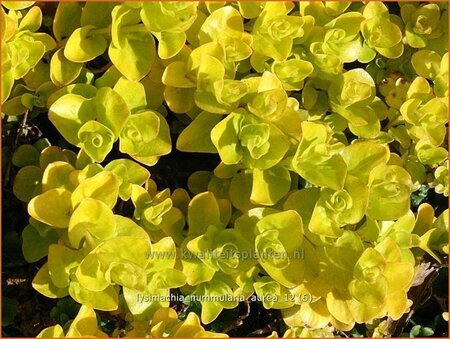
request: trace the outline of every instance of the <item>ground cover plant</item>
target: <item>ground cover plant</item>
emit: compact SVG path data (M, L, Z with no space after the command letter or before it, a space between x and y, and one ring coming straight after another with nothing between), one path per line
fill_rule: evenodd
M84 336L137 337L211 337L244 336L277 337L447 336L448 306L448 4L444 2L131 2L59 2L2 1L2 198L3 270L2 323L5 336L74 337Z

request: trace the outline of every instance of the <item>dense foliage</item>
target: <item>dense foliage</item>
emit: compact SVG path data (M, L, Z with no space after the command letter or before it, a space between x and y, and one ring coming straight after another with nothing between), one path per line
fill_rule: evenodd
M41 264L31 286L45 297L70 301L55 308L54 316L65 320L42 331L39 337L128 336L224 337L225 327L213 327L225 311L259 303L267 310L280 310L283 331L270 336L302 337L331 336L356 329L357 324L368 324L364 335L390 335L389 326L415 307L410 291L425 260L446 265L448 250L448 209L415 200L421 191L448 198L448 3L399 2L396 9L381 2L65 2L50 4L5 0L2 4L2 125L47 120L65 141L35 138L9 148L15 170L13 193L28 206L29 222L22 232L23 255L27 262ZM164 157L176 151L210 154L215 169L191 172L186 187L160 187L151 175ZM97 318L106 313L123 321L110 328ZM82 306L66 312L73 300Z

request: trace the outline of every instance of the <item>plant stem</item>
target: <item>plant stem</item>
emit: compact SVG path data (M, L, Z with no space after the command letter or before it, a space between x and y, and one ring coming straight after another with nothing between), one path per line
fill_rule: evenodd
M111 34L111 25L108 26L104 28L94 29L90 30L87 36L107 35L109 35Z
M143 24L134 24L136 25L131 25L120 28L122 33L126 33L143 32L150 33L149 29ZM104 28L94 29L89 32L88 36L107 35L111 35L111 25L108 25L110 26Z

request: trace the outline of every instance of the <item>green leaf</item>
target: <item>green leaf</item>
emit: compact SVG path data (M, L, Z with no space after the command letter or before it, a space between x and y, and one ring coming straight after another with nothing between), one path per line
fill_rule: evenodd
M241 15L238 10L230 6L226 6L213 11L206 19L202 26L199 35L201 45L202 44L213 41L219 41L221 35L228 35L236 39L240 39L242 37L242 33L244 29L243 21Z
M28 107L24 105L22 101L22 97L24 97L25 93L23 96L19 96L12 98L4 103L2 108L2 112L9 116L18 116L23 114L28 111L31 107Z
M255 249L259 256L259 262L264 269L274 280L287 287L291 288L297 285L302 281L305 270L305 264L301 257L301 247L303 240L303 223L298 213L292 210L266 215L256 224L257 234L255 241Z
M287 104L287 94L283 89L277 88L262 91L256 95L252 101L248 106L249 111L258 116L264 119L271 121L276 121L281 119Z
M112 21L110 13L117 4L117 2L91 2L84 5L80 22L81 26L91 25L95 26L99 28L108 26Z
M270 206L275 204L287 194L291 185L291 178L289 172L286 168L280 166L276 166L272 168L264 170L262 170L255 168L253 171L253 185L250 200L253 204L260 205Z
M177 249L175 243L171 237L166 237L153 244L149 257L154 257L158 259L150 262L147 268L147 272L154 272L161 271L167 268L172 268L175 266Z
M59 2L53 21L53 33L57 41L61 41L62 39L71 35L75 29L81 26L80 21L81 16L82 12L82 8L80 4L75 2Z
M154 37L149 32L143 31L134 31L127 30L127 27L140 23L139 10L134 9L122 4L114 8L112 12L112 34L113 40L108 49L108 53L111 60L120 72L128 79L134 81L140 80L149 73L156 56Z
M78 132L78 137L80 141L82 149L87 153L87 155L97 162L102 162L106 157L111 150L112 150L115 137L113 132L109 128L98 122L93 120L87 122L82 126Z
M218 203L213 193L209 192L197 194L190 202L188 208L188 213L189 235L193 236L197 236L206 232L207 226L214 225L219 227L223 226L220 217L220 211Z
M257 52L265 56L272 58L277 61L285 61L291 52L293 39L302 37L304 33L303 26L305 21L302 17L290 16L285 15L281 14L276 16L261 15L255 23L255 27L252 35L253 39L252 44L252 48ZM268 13L266 8L264 12Z
M67 228L69 225L70 216L72 212L71 197L71 192L65 189L57 188L45 192L37 196L30 201L28 205L28 213L35 219L42 222L57 228Z
M421 327L420 334L420 335L428 337L431 336L433 336L434 332L434 330L432 328L428 327Z
M64 56L70 61L77 63L81 63L89 61L94 59L105 51L107 47L107 41L103 36L99 35L93 35L89 33L96 27L92 25L88 25L76 29L70 36L64 48Z
M142 6L141 15L142 20L151 32L161 32L165 31L180 32L186 31L193 23L196 17L197 6L197 2L187 3L180 2L164 3L148 3L144 2Z
M212 113L217 113L221 114L227 112L227 105L222 104L217 98L217 93L221 86L225 73L225 69L222 63L216 58L205 54L201 59L201 62L198 69L197 80L198 78L197 90L195 93L195 102L199 108Z
M347 176L345 185L343 190L333 191L329 189L322 189L319 198L313 211L309 225L309 230L314 233L327 236L336 237L341 236L343 232L341 226L348 224L356 224L362 219L366 210L368 195L368 189L365 183L353 176Z
M217 152L211 140L210 135L212 130L221 119L221 116L216 114L211 114L207 112L201 112L180 134L177 139L176 148L181 151L186 152L217 153Z
M63 338L65 337L64 332L62 327L59 324L54 326L48 327L41 331L37 336L37 338Z
M128 119L120 135L120 143L119 147L120 151L129 154L138 161L148 165L154 165L157 161L159 156L170 153L171 149L171 143L169 127L165 119L159 113L152 111L145 111L140 113L134 114Z
M333 82L328 91L330 98L330 100L337 103L345 108L350 106L355 107L363 107L371 103L375 96L375 83L371 76L364 70L360 68L355 68L344 73L339 77L339 81Z
M122 76L122 75L118 69L113 65L113 66L109 67L100 77L95 80L95 86L99 88L104 87L109 87L113 88L118 81ZM118 94L122 95L122 92Z
M242 158L242 150L241 146L238 141L239 126L242 120L241 116L235 113L232 113L228 115L211 130L211 139L214 145L219 152L222 162L228 165L235 164L239 162Z
M242 171L233 176L230 184L229 193L230 200L234 207L244 212L256 206L250 202L250 198L252 190L253 178L252 173Z
M311 122L302 122L302 127L303 135L297 150L294 156L292 163L294 170L307 180L315 185L328 187L338 191L343 187L347 171L347 166L341 155L332 153L329 145L332 133L329 126Z
M54 162L59 161L65 162L70 164L73 166L76 161L76 154L68 149L63 150L56 146L49 146L41 151L40 162L40 167L46 169L50 164Z
M194 82L187 77L187 72L188 72L186 63L181 61L174 61L167 65L162 76L162 81L165 85L173 87L182 88L190 88L196 86Z
M35 32L39 29L42 23L42 12L40 8L36 6L34 6L27 11L25 15L22 19L19 25L19 30Z
M49 71L50 67L47 63L44 63L41 59L36 65L33 69L29 71L23 79L26 85L32 88L37 89L35 93L35 97L42 97L42 92L38 90L47 82L50 81ZM35 104L41 106L41 107L45 106L45 99L38 100L34 99L36 100Z
M114 215L115 220L116 224L116 231L115 235L118 236L127 236L139 238L146 238L148 235L146 231L129 218L118 215Z
M139 290L143 290L145 288L146 280L146 274L145 269L138 265L131 262L121 261L119 262L115 262L110 264L108 269L106 272L106 277L110 283L117 284L123 286L127 288L131 288Z
M55 101L51 106L49 110L49 119L55 126L65 139L72 144L79 146L80 144L78 137L78 132L83 124L80 114L80 109L82 105L86 100L86 99L79 95L71 94L67 94Z
M104 268L100 265L98 256L94 253L90 252L79 264L76 270L76 275L79 282L82 286L86 286L92 291L103 291L111 284L106 280L105 275Z
M165 101L170 109L175 113L186 113L191 110L194 106L195 88L179 88L168 86L164 90L164 97Z
M410 331L410 336L413 337L417 337L419 334L421 329L421 325L415 325Z
M77 315L70 325L70 326L67 332L67 337L79 337L95 335L101 337L106 335L98 329L98 322L97 317L95 312L92 308L82 305Z
M59 288L53 283L48 270L48 264L46 263L40 268L38 272L35 276L32 282L32 287L40 293L50 298L62 298L68 295L68 288Z
M226 301L215 301L209 300L205 301L201 301L202 307L201 319L203 323L210 323L216 319L219 314L224 308L228 309L232 309L238 305L238 299L234 297L232 301L224 300ZM195 292L196 295L203 296L210 296L214 297L227 296L233 296L233 291L227 282L217 279L215 279L207 283L198 286Z
M353 297L360 302L366 305L373 307L379 307L385 302L386 298L387 290L388 286L386 280L382 277L375 282L371 284L365 281L353 280L349 285L349 290Z
M369 199L367 211L367 215L374 219L381 220L394 220L402 216L408 212L410 207L411 178L408 172L399 166L393 165L380 165L371 171L369 178Z
M50 87L47 91L52 91L52 93L44 93L45 96L47 96L47 101L46 106L50 108L57 100L65 95L70 93L75 94L88 99L95 97L97 92L97 88L91 85L87 84L75 84L69 85L60 89L56 89L54 84L51 82L49 82ZM45 83L42 87L47 85Z
M31 6L36 2L34 1L4 1L2 4L2 5L11 10L21 10L27 8Z
M117 93L123 98L132 114L145 108L147 105L146 95L144 86L142 83L135 81L131 81L121 77L115 84L113 89Z
M284 210L295 210L301 216L303 221L305 225L309 224L312 213L315 205L319 197L319 188L313 187L294 191L289 195L283 205Z
M189 191L195 194L197 194L208 191L208 185L213 176L211 172L207 171L196 171L189 176L187 184L188 186Z
M289 146L289 139L275 126L271 124L262 122L258 119L249 114L244 109L240 109L230 114L212 129L211 134L211 140L219 152L222 160L226 165L236 164L243 160L247 167L265 169L269 168L277 164L281 160L288 150Z
M24 31L23 36L25 40L30 42L34 41L42 43L44 46L45 53L52 50L56 47L56 43L53 38L49 35L45 33L37 33L25 32ZM33 66L37 64L35 62L35 64Z
M440 163L444 161L448 158L448 153L446 149L442 147L434 147L428 143L424 143L421 139L416 145L416 150L418 159L422 164L431 165L435 165Z
M400 29L397 25L393 23L387 18L382 18L378 16L375 16L367 20L362 23L362 34L368 44L373 47L382 48L391 48L396 45L400 42L402 38L402 34Z
M440 71L441 57L436 52L427 50L421 50L416 52L412 55L411 62L415 70L418 75L428 79L434 79L438 75Z
M341 322L346 323L351 323L355 320L352 315L346 302L348 298L345 294L336 289L334 289L326 295L326 304L329 311L331 315Z
M122 97L118 93L111 89L105 87L98 90L95 98L86 100L80 110L79 116L86 117L84 121L95 119L100 123L109 128L114 134L117 139L130 114L130 110Z
M283 84L283 88L286 90L300 90L303 86L303 80L309 76L313 72L314 68L310 62L296 59L292 59L282 62L274 62L272 65L272 70L274 74L278 77Z
M266 3L252 2L238 2L239 10L243 17L247 19L255 18L259 16L265 4Z
M149 230L153 231L157 231L161 229L164 225L163 221L165 214L167 214L172 207L172 202L170 198L159 198L155 197L155 198L151 205L146 207L143 211L142 216L141 216L144 224Z
M71 279L71 275L76 267L79 265L82 257L82 254L78 251L73 250L63 245L59 244L51 244L48 249L48 269L53 283L59 288L66 288L69 286Z
M119 301L118 298L118 292L114 286L109 286L105 289L101 291L91 291L82 287L77 281L72 281L69 287L69 291L70 295L73 299L79 303L92 308L104 311L112 311L117 310Z
M28 33L24 32L18 37L17 37L8 45L11 58L13 68L12 70L14 79L18 79L24 77L39 61L43 56L45 52L46 48L44 43L26 35Z
M284 309L289 308L293 306L293 301L289 300L290 295L288 289L283 286L281 286L278 282L273 280L268 277L263 277L253 284L256 293L262 300L264 308L269 309L275 308L276 309Z
M186 34L183 32L168 32L162 31L164 32L154 32L155 37L158 39L158 56L162 59L168 59L173 57L177 55L183 47L186 41Z
M138 154L144 147L144 145L154 140L158 135L160 124L160 120L157 114L150 111L133 115L128 120L121 134L120 141L120 148L121 152L132 154Z
M68 230L69 241L74 248L79 248L82 240L89 234L95 241L99 241L107 239L115 233L115 222L113 213L107 205L100 201L90 198L85 198L74 211L70 219Z
M150 174L148 170L136 163L130 160L126 159L117 159L110 162L105 166L105 170L110 171L117 175L121 179L121 183L119 189L119 195L122 200L128 200L131 196L132 184L143 185L147 181L150 176Z
M82 69L83 64L73 62L67 59L64 55L63 47L53 54L50 63L50 76L53 83L59 86L64 86L68 85L74 81L80 74Z
M15 166L19 167L23 167L38 164L39 160L40 152L34 147L32 145L24 144L25 145L20 145L15 151L12 156L12 162Z
M297 212L292 210L266 215L256 224L257 231L262 234L267 231L277 230L280 231L278 238L288 252L298 249L302 242L302 234L303 224L301 218ZM295 236L291 233L295 231Z
M24 229L22 233L23 244L22 247L22 252L26 261L31 263L36 262L48 255L48 248L50 244L57 243L59 237L57 233L52 231L48 232L45 236L41 236L37 229L31 225L27 225Z
M371 170L381 164L387 164L390 152L387 146L367 141L362 141L351 144L342 151L342 156L347 165L348 174L359 178L367 182Z
M2 82L1 91L1 103L3 104L8 98L11 92L12 88L14 84L14 71L11 64L11 59L7 47L6 43L2 40L1 51L1 58L2 62L1 67L2 72L1 77L1 84Z
M396 292L399 290L407 291L411 285L413 281L414 273L414 267L412 264L405 262L394 262L392 263L388 263L383 273L383 275L387 278L389 285L388 287L389 293Z
M115 261L120 261L122 260L131 262L143 268L147 266L149 262L148 254L151 250L151 245L149 237L138 238L127 235L119 237L117 236L103 242L96 248L95 253L100 254L99 259L105 263L109 264ZM128 248L133 246L135 250L129 252Z
M375 249L369 248L363 252L355 266L353 274L356 279L360 280L364 280L370 283L374 283L380 278L383 273L386 266L386 262L382 255Z
M205 264L199 259L194 256L184 255L181 260L183 269L182 271L186 277L186 282L191 286L195 286L200 284L204 282L210 282L216 272L217 271ZM180 251L185 254L187 250L186 246L187 241L184 241L180 247Z
M120 182L118 177L114 173L105 171L106 172L101 172L81 182L79 186L74 191L71 196L71 201L74 208L85 198L92 198L100 201L106 204L111 210L116 203L118 197Z

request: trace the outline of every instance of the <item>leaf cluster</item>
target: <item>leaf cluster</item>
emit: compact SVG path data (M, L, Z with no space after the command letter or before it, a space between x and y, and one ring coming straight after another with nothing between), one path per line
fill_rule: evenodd
M235 309L240 302L258 299L266 309L279 309L287 329L285 337L333 336L334 331L351 331L357 323L377 323L388 317L396 321L413 306L408 294L419 264L426 252L440 263L448 250L448 209L436 215L433 206L423 202L414 213L410 198L424 186L448 197L448 41L446 3L399 3L400 13L391 13L383 2L60 2L56 6L50 33L42 28L46 13L34 2L2 2L2 115L9 122L24 114L48 114L48 119L73 150L62 149L42 140L16 148L11 162L19 169L12 187L17 198L28 205L29 223L23 230L23 255L28 262L46 261L33 280L33 288L49 298L69 297L82 305L74 321L44 329L40 337L106 336L98 325L96 310L126 317L128 336L225 337L202 327L214 322L224 309ZM182 152L219 154L220 161L213 171L193 172L187 182L188 189L159 188L149 176L160 158L172 152L172 145ZM192 312L182 321L170 307L173 288L201 303L200 317ZM122 214L123 203L133 207L131 215ZM112 158L117 148L124 158Z

